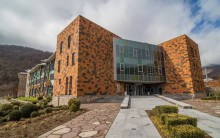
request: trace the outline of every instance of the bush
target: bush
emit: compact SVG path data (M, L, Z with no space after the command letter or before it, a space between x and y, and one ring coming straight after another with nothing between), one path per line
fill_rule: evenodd
M32 118L36 117L40 115L40 113L36 111L33 111L30 116Z
M204 138L205 136L205 132L198 128L191 125L178 125L180 126L172 127L172 131L171 131L173 134L174 138Z
M52 101L52 97L51 96L47 96L46 98L47 102L48 102Z
M5 111L0 111L0 117L5 117L3 116L7 115L7 112Z
M68 102L68 107L71 108L69 107L73 108L71 107L74 103L75 104L77 108L77 112L80 108L80 103L81 105L80 99L76 98L71 98Z
M18 105L14 105L13 108L13 110L19 110L19 106Z
M51 113L53 111L51 107L47 107L44 111L45 115L47 113Z
M44 97L41 96L37 97L38 102L39 100L43 100L43 98Z
M10 104L3 104L1 108L2 111L6 111L14 109L12 108L14 107Z
M9 120L12 121L19 121L21 119L22 115L21 111L17 110L12 111L9 115Z
M57 107L63 109L67 109L70 108L66 105L63 105L61 106Z
M77 112L79 109L77 105L76 104L72 104L69 108L70 111L73 112Z
M36 105L37 103L37 101L31 101L33 102L31 103Z
M160 118L164 118L160 120L167 125L168 129L172 126L174 126L186 124L191 125L196 127L197 125L197 118L192 117L184 115L174 113L172 114L163 115L165 116Z
M20 102L14 101L10 103L14 106L17 105L15 106L20 106L22 104Z
M166 105L162 105L160 106L156 106L154 112L156 112L157 116L158 115L165 113L178 113L178 107L174 106Z
M38 111L38 107L36 105L30 104L23 104L25 105L21 106L20 111L22 112L22 116L28 118L26 117L30 117L30 114L34 111Z
M8 118L8 116L3 116L5 117L0 117L0 123L5 122L7 122Z

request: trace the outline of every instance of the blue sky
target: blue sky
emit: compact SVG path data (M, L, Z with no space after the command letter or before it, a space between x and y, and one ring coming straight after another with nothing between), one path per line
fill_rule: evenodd
M81 1L75 0L24 0L20 1L14 0L0 0L0 44L12 44L21 45L54 52L56 48L56 40L57 34L63 30L70 22L80 14L123 38L147 43L158 44L181 35L186 34L196 42L199 46L202 63L203 66L214 64L220 64L220 41L220 0L140 0L79 0Z

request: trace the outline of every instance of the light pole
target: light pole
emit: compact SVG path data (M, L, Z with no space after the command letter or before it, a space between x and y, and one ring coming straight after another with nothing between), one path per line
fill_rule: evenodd
M58 86L58 106L59 108L60 98L60 83Z

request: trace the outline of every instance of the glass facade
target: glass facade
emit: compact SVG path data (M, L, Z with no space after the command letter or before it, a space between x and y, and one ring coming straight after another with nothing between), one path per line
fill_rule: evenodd
M162 83L166 81L165 76L164 57L164 53L162 47L155 45L144 43L127 40L116 38L115 37L113 41L114 59L114 79L118 81L130 82L134 83L138 82L151 84L152 83Z

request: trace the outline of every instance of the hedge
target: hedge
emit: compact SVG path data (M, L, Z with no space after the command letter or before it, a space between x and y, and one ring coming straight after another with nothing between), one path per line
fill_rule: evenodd
M164 116L166 117L160 117L162 122L166 124L168 128L168 129L172 126L174 126L186 124L191 125L196 127L197 125L197 118L192 117L184 115L173 113L172 114L168 114Z
M178 107L174 106L166 105L162 105L160 106L156 106L154 110L154 113L155 111L157 115L159 115L165 113L178 113Z
M198 128L194 126L190 125L177 125L179 126L172 127L171 132L174 137L175 138L204 138L205 136L205 132Z
M9 115L9 120L12 121L19 121L20 120L22 116L22 112L18 110L16 110L12 111Z
M73 110L75 111L77 110L77 112L80 108L80 104L81 105L80 99L76 98L71 98L68 102L68 106L71 111L70 107L71 108L73 109L73 108L73 106L71 105L75 105L77 107L74 107L75 108L77 108Z
M1 107L1 111L5 111L12 110L13 109L13 105L11 104L3 104Z
M22 112L22 116L25 117L30 117L30 114L34 111L38 111L38 107L36 105L30 104L23 104L25 105L21 106L20 111Z

